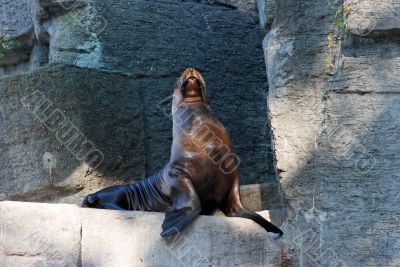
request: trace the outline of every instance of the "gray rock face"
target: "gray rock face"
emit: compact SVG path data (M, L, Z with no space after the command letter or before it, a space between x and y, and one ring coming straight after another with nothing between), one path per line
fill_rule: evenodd
M137 92L138 88L147 84L134 79L130 76L101 71L57 65L48 67L31 73L3 78L0 82L1 129L0 138L0 147L2 158L0 165L0 192L9 198L36 201L51 200L51 196L56 201L65 196L72 196L66 202L79 203L84 194L111 184L133 181L145 177L144 168L144 141L142 104Z
M258 25L256 1L229 0L219 1L133 1L122 2L116 1L92 0L88 1L42 0L33 5L31 26L34 30L39 43L47 43L48 49L36 49L46 53L47 57L42 57L43 53L31 53L37 66L43 65L47 60L51 63L62 63L84 67L117 71L131 74L143 85L136 91L142 101L144 127L145 165L146 175L150 175L166 164L169 158L172 133L172 122L156 107L171 95L175 81L182 71L189 66L197 68L204 74L208 87L208 97L211 107L230 132L241 162L240 168L243 184L256 183L275 182L266 108L267 84L263 64L261 43L262 35ZM0 74L20 72L30 68L26 65L6 66Z
M376 37L389 36L395 35L400 36L400 1L396 0L387 0L383 1L355 1L351 3L351 12L347 19L347 23L350 31L356 35Z
M3 66L11 65L15 65L22 62L29 62L30 54L33 44L33 36L34 28L29 10L29 1L18 1L0 0L0 46L1 44L0 53L0 75L7 71ZM10 51L5 51L4 47L6 43L5 37L15 40L21 41L24 47L17 49L13 49ZM25 70L28 67L24 66Z
M47 33L42 31L40 22L44 16L45 12L41 7L36 0L29 1L25 0L16 1L0 0L0 42L1 46L0 53L0 76L25 72L31 70L35 69L48 63L48 37ZM9 42L15 43L9 46Z
M150 79L140 79L118 73L60 65L51 65L31 73L0 79L0 93L3 97L0 101L1 124L0 141L0 150L3 158L0 164L0 197L4 199L47 202L62 202L79 204L84 195L110 185L132 182L146 177L144 168L145 164L143 120L143 100L138 92L144 91L154 82ZM278 201L276 184L254 185L242 187L242 198L246 206L255 210L262 210L277 206Z
M271 25L272 24L275 17L276 11L276 1L273 0L269 1L261 0L257 0L258 9L259 13L260 24L263 29L268 30L270 29Z
M29 12L29 1L25 0L20 1L6 0L0 0L0 36L20 36L28 33L33 30L33 24Z
M287 216L284 229L286 250L293 252L291 258L294 266L399 266L400 233L398 196L399 180L397 151L399 147L398 92L400 85L399 75L400 53L397 36L388 31L397 27L392 15L398 8L396 1L382 1L378 4L372 1L354 1L348 18L351 35L347 42L339 41L340 37L333 33L334 39L333 46L329 49L327 36L334 31L337 20L335 13L341 4L334 1L266 1L265 6L275 5L275 10L266 10L263 21L271 21L263 43L270 91L268 98L270 120L278 173L283 197L287 207ZM369 33L364 36L356 31L357 27L352 26L357 17L371 22L367 28ZM380 13L378 7L366 16L357 6L362 4L369 6L390 6L390 12ZM326 63L332 55L333 68L327 68ZM369 39L380 35L386 38ZM379 21L387 21L382 24L373 24Z
M208 98L214 111L229 130L241 161L242 181L245 183L272 182L274 173L269 140L268 123L266 119L266 86L260 44L262 37L258 24L255 1L169 1L130 1L126 2L93 0L89 8L76 10L73 15L57 17L54 21L54 31L51 35L50 62L61 62L90 67L122 71L141 77L149 79L148 88L139 92L144 101L144 111L146 159L146 173L150 175L165 164L169 158L171 138L171 122L157 110L157 105L171 94L175 80L185 68L191 66L197 68L204 74L208 87ZM104 20L104 31L94 35L85 24L79 24L85 20Z
M270 210L275 208L281 208L281 203L279 197L279 193L276 185L277 184L274 183L270 184L245 185L241 186L240 191L241 198L243 205L247 208L255 211Z
M138 212L124 212L88 209L80 209L73 205L62 205L40 204L13 202L0 202L0 209L1 219L0 224L2 236L0 243L0 262L2 266L12 267L16 266L211 266L280 266L285 255L277 241L272 240L263 228L251 221L239 218L231 218L212 216L201 216L191 225L176 237L168 240L162 239L159 234L164 215L160 213Z
M40 12L41 18L46 18L53 17L65 14L75 9L79 9L88 5L88 1L84 0L39 0L38 3L42 12Z

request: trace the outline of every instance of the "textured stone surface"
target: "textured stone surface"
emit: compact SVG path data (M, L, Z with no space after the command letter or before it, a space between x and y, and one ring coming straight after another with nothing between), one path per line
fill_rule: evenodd
M0 68L0 75L16 73L39 67L48 62L69 64L85 67L118 71L132 74L137 79L144 80L145 86L137 90L143 102L145 141L145 165L146 175L151 175L167 162L170 152L172 122L157 109L157 105L166 98L171 95L175 81L182 71L189 66L198 68L204 75L208 85L208 99L214 111L231 133L238 155L241 159L242 183L256 183L275 182L272 153L270 143L266 106L267 84L263 66L261 42L262 34L258 26L257 4L255 0L242 0L162 1L150 2L145 0L120 2L99 0L81 1L57 0L40 0L21 7L21 15L30 6L31 28L34 32L39 46L36 50L26 49L29 53L23 63L14 66L7 61L7 66ZM4 11L11 4L6 1Z
M258 9L259 13L260 26L265 30L269 30L274 19L276 14L276 1L272 0L268 1L262 0L257 0Z
M4 72L8 70L3 68L6 66L11 66L23 62L29 62L31 52L34 42L34 27L29 10L30 10L30 3L26 0L19 1L1 0L0 3L0 38L6 37L12 40L18 40L22 42L23 46L11 50L0 56L0 75ZM27 69L30 67L24 66L23 69Z
M335 13L342 3L331 1L278 1L266 1L265 5L276 5L276 10L266 10L265 18L273 16L263 43L270 91L268 98L272 135L282 195L287 207L287 217L284 224L285 242L294 266L399 266L400 209L398 205L399 195L398 157L396 153L399 147L399 125L400 52L396 33L383 28L374 22L383 21L385 26L390 26L387 13L378 13L380 5L392 3L391 12L397 10L397 1L383 1L379 3L371 1L353 1L349 21L355 16L363 16L356 8L359 3L377 7L363 18L373 23L371 35L361 37L353 31L347 43L335 38L332 50L334 68L327 69L326 64L329 54L327 37L335 28L337 21ZM386 36L377 40L363 37Z
M27 0L16 1L10 0L0 0L0 36L20 36L28 33L33 30L33 24L29 12L29 1Z
M88 1L84 0L39 0L38 3L42 10L41 15L46 17L47 18L62 15L72 11L72 10L79 9L88 5Z
M271 184L257 184L247 185L241 186L240 191L241 199L244 206L249 209L257 211L268 210L275 208L281 208L281 200L279 197L279 193L277 187L275 183Z
M146 85L145 82L135 80L126 75L59 65L55 65L27 74L0 79L1 111L0 153L1 157L0 170L0 192L8 198L35 201L48 201L52 198L56 201L63 197L73 196L63 201L79 203L84 194L110 184L127 182L144 178L144 145L142 104L137 92L138 88ZM92 157L88 157L88 152L97 150L103 154L104 162L96 169L97 163L91 163ZM44 100L40 103L42 95Z
M82 266L89 266L230 266L276 266L281 256L281 249L278 241L274 241L263 229L253 222L244 219L213 216L201 216L191 225L175 238L168 241L163 240L160 236L161 224L165 215L158 213L123 212L82 209Z
M62 65L53 65L29 74L3 78L0 82L1 94L1 142L2 160L0 189L3 198L14 200L49 202L62 202L79 204L85 194L90 193L111 184L132 182L145 177L144 166L144 142L142 108L143 101L137 93L138 90L143 90L152 84L152 79L135 79L131 76ZM71 121L104 156L104 164L94 171L85 161L76 158L77 153L71 153L65 145L70 141L61 143L57 138L57 133L67 132L61 127L59 131L47 128L43 118L54 112L58 108ZM279 199L275 183L269 184L244 186L241 190L242 199L247 207L254 210L262 210L279 207ZM31 111L39 105L35 97L43 96L54 105L44 112L48 104L44 103L44 107L39 110L37 119ZM36 94L37 89L44 94ZM159 142L168 143L167 139Z
M374 37L400 35L400 0L368 1L364 0L362 1L351 1L351 11L347 19L348 28L353 33L362 36L370 36Z
M5 75L21 73L36 69L48 62L48 35L46 31L42 29L41 24L42 20L48 17L47 11L40 6L37 0L30 1L26 0L11 1L7 0L0 0L0 36L3 48L6 48L0 56L0 77ZM11 47L3 45L10 41L21 43Z
M1 231L0 248L0 265L9 267L30 266L79 266L81 251L81 218L79 208L73 205L58 205L40 204L16 202L0 202L0 227Z
M1 266L148 266L282 266L282 261L286 256L280 241L273 240L266 231L253 222L247 219L212 216L200 216L195 222L173 239L165 240L160 237L161 225L165 215L161 213L137 212L123 212L106 210L86 209L80 209L73 205L62 205L13 202L0 202L0 224L2 236L0 243L0 262Z

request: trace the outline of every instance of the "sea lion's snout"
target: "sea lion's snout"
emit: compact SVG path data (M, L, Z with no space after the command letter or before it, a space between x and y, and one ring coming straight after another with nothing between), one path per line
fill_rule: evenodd
M183 81L184 83L199 82L202 80L201 74L196 69L192 68L189 68L185 70L182 75Z
M195 77L193 76L190 76L187 80L187 82L195 82L199 80Z
M187 98L188 97L201 97L201 93L200 84L199 80L194 77L189 77L185 82L183 87L182 88L182 93L183 97Z
M185 100L187 102L192 102L205 101L204 99L205 91L204 93L205 88L205 84L200 72L193 68L187 68L183 73L180 80L181 82L180 87L180 91L182 96Z

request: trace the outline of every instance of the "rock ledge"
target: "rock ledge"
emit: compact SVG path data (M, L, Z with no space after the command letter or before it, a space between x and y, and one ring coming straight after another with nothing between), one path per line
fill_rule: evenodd
M4 201L0 203L0 222L2 237L0 243L0 260L1 266L180 266L229 266L233 265L244 266L277 266L278 262L282 257L280 241L275 241L258 225L246 219L221 217L217 216L201 216L187 229L173 239L163 240L159 235L164 214L160 213L138 212L122 212L106 210L84 209L79 208L75 205L57 204L42 204Z

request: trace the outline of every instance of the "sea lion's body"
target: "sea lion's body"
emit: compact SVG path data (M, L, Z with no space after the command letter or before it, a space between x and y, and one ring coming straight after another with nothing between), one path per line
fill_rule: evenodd
M127 210L166 211L166 217L163 226L162 236L166 237L174 235L185 227L200 214L209 215L220 209L226 215L246 218L254 220L268 231L281 234L281 230L267 221L259 215L243 207L240 200L239 190L238 159L234 152L229 135L223 125L214 115L205 100L205 83L199 72L193 69L188 69L182 75L177 84L174 94L172 113L173 117L173 141L171 151L170 161L161 171L150 177L133 184L114 186L107 188L84 198L83 206L88 207Z

